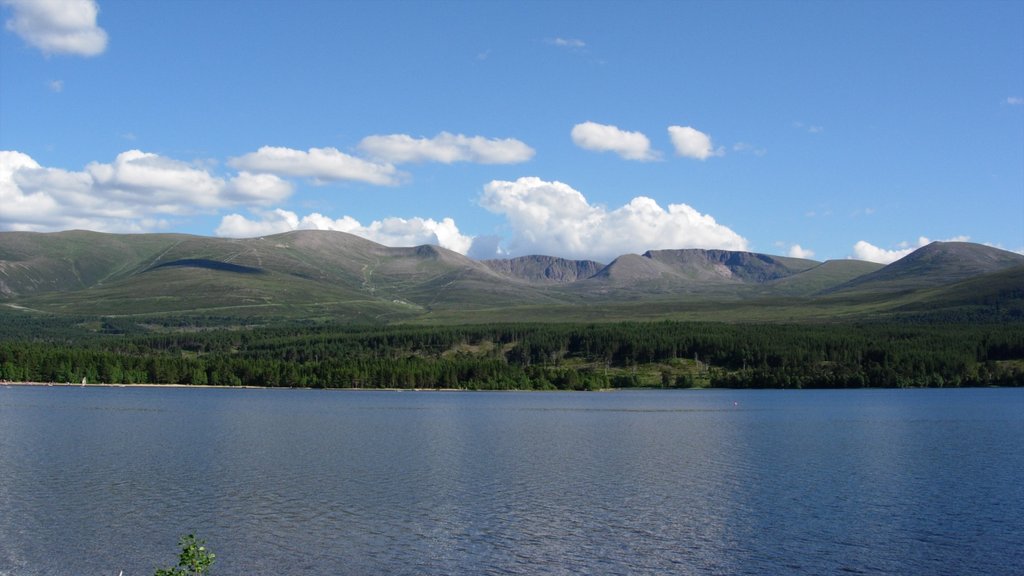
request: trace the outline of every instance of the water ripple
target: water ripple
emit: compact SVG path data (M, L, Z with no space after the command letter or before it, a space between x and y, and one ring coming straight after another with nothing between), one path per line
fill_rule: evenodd
M634 574L1009 573L1022 564L1024 493L1018 474L1024 467L1024 394L1018 391L925 391L921 394L713 392L582 394L323 394L281 391L28 389L0 396L0 576L80 573L142 575L171 562L179 535L199 532L218 554L217 573L226 576L249 574Z

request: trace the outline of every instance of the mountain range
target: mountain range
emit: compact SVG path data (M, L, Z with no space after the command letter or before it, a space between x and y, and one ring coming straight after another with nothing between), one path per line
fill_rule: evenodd
M856 260L818 261L738 251L690 249L659 250L623 255L608 263L543 256L478 261L434 245L395 249L337 231L298 231L250 239L226 239L177 234L121 235L82 231L50 233L0 232L0 305L8 309L62 315L137 316L181 316L255 320L277 318L363 322L589 321L657 318L741 321L810 321L931 316L950 316L1004 320L1024 318L1024 255L972 243L934 242L887 266Z

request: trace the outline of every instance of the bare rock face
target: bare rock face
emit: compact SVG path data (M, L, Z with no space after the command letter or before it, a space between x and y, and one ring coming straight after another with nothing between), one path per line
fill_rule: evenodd
M566 284L591 277L604 267L602 263L586 260L572 260L548 256L526 256L510 259L502 259L486 260L482 262L496 272L503 275L531 282L536 282L558 284Z
M814 267L820 263L814 261L765 255L761 254L720 250L682 249L649 251L641 255L623 255L597 274L594 279L603 279L619 283L658 279L666 280L673 279L677 281L695 284L722 283L764 283L787 277Z

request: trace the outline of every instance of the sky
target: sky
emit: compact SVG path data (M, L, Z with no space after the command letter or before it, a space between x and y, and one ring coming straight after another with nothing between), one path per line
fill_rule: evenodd
M1024 253L1024 1L874 1L400 2L225 0L0 0L0 230L54 231L80 229L122 233L167 232L249 238L298 229L336 229L392 246L435 244L479 259L540 254L608 262L619 255L656 249L719 248L825 260L852 258L888 263L933 240L968 240Z

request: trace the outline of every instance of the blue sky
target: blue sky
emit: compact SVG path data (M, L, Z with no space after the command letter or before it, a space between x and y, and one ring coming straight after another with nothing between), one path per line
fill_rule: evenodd
M478 258L538 253L608 262L618 254L665 248L724 248L826 259L853 257L888 262L929 240L964 239L1024 252L1024 2L361 2L0 0L0 229L47 231L80 228L114 232L171 232L246 237L303 228L337 228L389 245L438 244Z

